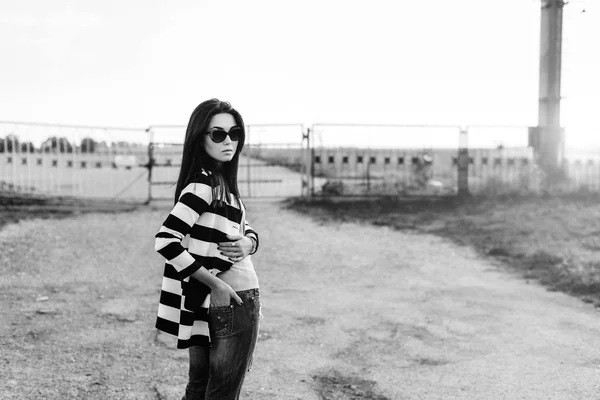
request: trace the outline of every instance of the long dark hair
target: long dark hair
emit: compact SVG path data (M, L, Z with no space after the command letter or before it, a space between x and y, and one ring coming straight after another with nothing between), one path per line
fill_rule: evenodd
M239 192L237 184L239 157L245 142L245 125L239 112L232 107L230 103L213 98L198 105L192 113L186 130L181 167L175 192L174 202L177 203L181 192L188 184L194 181L203 169L209 173L209 177L213 191L213 203L222 206L231 193L239 198ZM238 146L231 161L220 164L207 154L203 146L203 138L213 115L224 113L232 115L236 123L242 130L242 134L238 142Z

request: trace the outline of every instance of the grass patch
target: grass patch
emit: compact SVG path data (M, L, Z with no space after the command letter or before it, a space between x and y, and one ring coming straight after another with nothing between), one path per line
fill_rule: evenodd
M289 199L286 204L288 208L304 213L322 221L359 221L404 230L409 229L439 235L450 239L457 244L471 246L483 255L500 260L507 266L527 279L536 280L550 289L569 293L600 307L600 195L563 195L559 196L514 196L460 199L455 197L415 199L384 198L355 200L349 199Z
M389 398L377 392L375 381L366 380L356 376L352 376L344 375L339 372L334 370L326 374L312 376L317 386L316 389L320 399L325 400L390 400Z
M125 203L97 200L56 197L23 196L5 191L0 191L0 230L4 225L15 223L21 220L39 218L43 219L54 218L64 218L82 213L97 212L109 213L122 212L128 212L137 209L138 205L130 203Z

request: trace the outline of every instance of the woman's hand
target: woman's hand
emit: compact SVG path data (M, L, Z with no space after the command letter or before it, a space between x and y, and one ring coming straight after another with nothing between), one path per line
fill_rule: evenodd
M223 255L229 258L229 260L235 263L242 260L249 255L252 250L253 246L253 241L248 237L237 234L233 235L227 235L227 237L230 241L218 243L218 249L221 253Z
M221 283L211 288L210 303L210 307L216 307L229 306L231 303L231 299L234 299L239 305L243 304L241 299L233 289L226 283L221 280Z

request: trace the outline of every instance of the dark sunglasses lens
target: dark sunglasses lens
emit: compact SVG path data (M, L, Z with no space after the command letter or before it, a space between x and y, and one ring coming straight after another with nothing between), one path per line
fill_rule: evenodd
M242 133L242 129L238 127L234 128L232 128L229 132L230 139L233 141L238 141L240 138Z
M227 135L227 132L221 129L215 129L211 131L210 130L210 135L213 142L218 143L220 143L224 141Z

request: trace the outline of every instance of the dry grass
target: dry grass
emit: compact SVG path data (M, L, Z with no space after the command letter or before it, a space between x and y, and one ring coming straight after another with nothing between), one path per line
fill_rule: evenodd
M455 198L402 200L394 199L356 200L313 200L293 199L288 202L289 207L318 218L332 218L338 220L356 220L403 229L410 229L444 236L459 244L472 246L485 255L496 258L527 279L535 279L552 290L559 290L579 297L600 307L600 198L596 196L563 196L559 197L529 197L473 198L461 201Z
M64 218L82 213L95 212L109 213L131 211L140 206L134 203L120 202L102 201L87 199L66 198L54 197L23 196L5 191L0 191L0 229L5 225L17 222L21 220L40 218Z

